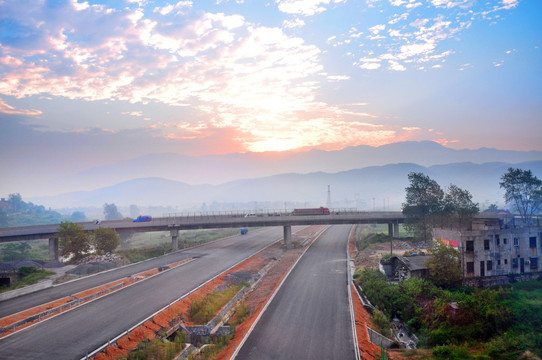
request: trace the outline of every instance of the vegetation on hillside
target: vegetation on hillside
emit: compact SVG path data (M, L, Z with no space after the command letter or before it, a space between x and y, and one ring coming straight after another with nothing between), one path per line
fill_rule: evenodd
M67 221L80 222L86 220L85 216L81 211L76 211L70 216L64 216L57 212L50 209L45 209L45 207L41 205L36 205L31 202L24 202L20 194L11 194L5 200L0 208L0 227L9 227L26 226L44 224L50 224L59 223L62 221Z
M418 334L423 347L432 347L435 358L473 358L476 353L478 358L507 359L516 359L528 351L537 356L542 356L542 334L539 329L542 325L542 281L536 281L512 284L505 287L476 289L472 288L442 289L425 279L412 278L397 284L387 283L385 276L376 270L365 269L355 274L356 281L363 289L369 300L390 320L396 317L403 321Z

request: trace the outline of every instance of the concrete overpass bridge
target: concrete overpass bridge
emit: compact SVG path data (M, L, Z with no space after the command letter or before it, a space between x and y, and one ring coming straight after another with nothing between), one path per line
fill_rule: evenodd
M102 227L115 229L121 236L125 236L140 232L169 231L172 239L172 250L178 250L178 230L187 230L200 229L275 226L282 226L284 230L284 241L288 247L291 241L291 227L299 225L350 224L388 224L388 231L390 236L399 237L399 224L404 222L404 217L402 213L397 211L367 211L332 209L329 215L292 215L292 211L276 211L270 210L202 213L190 213L170 214L144 222L134 222L130 220L102 221L99 225L92 222L77 223L82 226L84 231L90 232ZM17 241L49 239L49 253L50 259L58 259L58 224L41 225L0 229L0 243Z

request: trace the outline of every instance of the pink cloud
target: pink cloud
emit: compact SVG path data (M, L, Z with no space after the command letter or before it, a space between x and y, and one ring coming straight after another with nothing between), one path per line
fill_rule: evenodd
M0 100L0 113L9 114L23 115L38 116L42 114L42 111L38 110L17 109L14 107L6 103L1 99Z

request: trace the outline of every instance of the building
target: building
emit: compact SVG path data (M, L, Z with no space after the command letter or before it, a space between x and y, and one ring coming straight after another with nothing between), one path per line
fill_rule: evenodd
M394 256L388 259L384 259L380 261L379 266L381 272L384 273L389 281L402 281L413 277L426 278L428 275L428 270L425 263L431 256L429 255L416 255L414 256Z
M540 278L542 274L542 267L538 258L542 252L542 229L541 225L529 226L519 224L516 219L508 217L487 219L478 218L473 221L470 230L433 229L433 238L447 242L457 242L461 257L461 263L464 281L466 285L485 286L504 284L515 280L520 281Z

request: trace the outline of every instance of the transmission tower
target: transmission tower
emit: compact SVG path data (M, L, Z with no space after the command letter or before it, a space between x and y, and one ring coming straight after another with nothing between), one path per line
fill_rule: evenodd
M331 196L330 185L328 185L327 199L326 206L326 207L331 208Z

